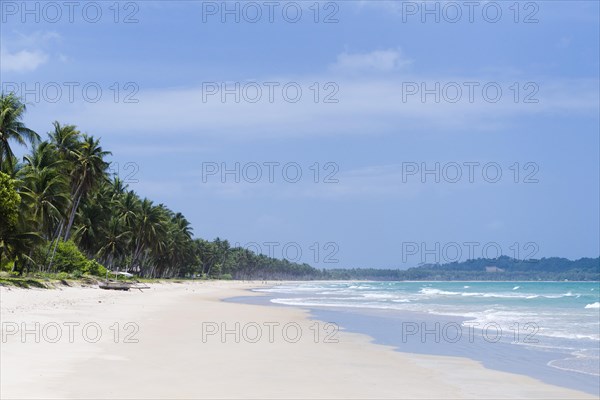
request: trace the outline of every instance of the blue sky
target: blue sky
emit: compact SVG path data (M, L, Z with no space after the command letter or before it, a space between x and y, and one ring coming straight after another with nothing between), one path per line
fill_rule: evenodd
M223 2L120 2L116 16L113 2L76 2L71 21L67 7L59 1L60 18L47 2L28 2L29 15L20 1L2 2L0 71L3 88L29 88L27 123L43 135L54 120L78 125L82 131L101 137L105 148L113 151L112 164L137 192L185 214L194 226L196 236L211 239L219 236L274 256L309 262L318 267L408 267L422 262L451 261L459 257L493 255L498 251L507 255L574 258L599 256L599 7L596 1L490 2L478 2L471 11L463 2L346 1L342 2L276 2L272 22L265 2L238 2L240 15L222 15ZM103 90L96 103L81 90L85 86ZM233 169L240 163L239 183L232 173L221 179L220 168ZM246 20L254 17L255 4L263 13L255 24ZM439 165L440 176L420 173ZM256 165L261 166L262 178L253 183ZM222 88L237 91L239 103L233 93L222 98ZM298 9L303 11L298 23L290 23ZM425 7L441 10L438 15L424 13ZM103 14L92 24L98 4ZM269 166L274 169L273 182L268 179ZM293 103L297 87L303 92ZM68 85L75 88L70 102ZM298 168L303 175L294 182Z

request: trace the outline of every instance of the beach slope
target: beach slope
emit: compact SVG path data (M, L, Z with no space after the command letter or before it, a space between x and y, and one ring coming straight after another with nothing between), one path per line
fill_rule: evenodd
M0 351L0 398L149 398L426 398L565 399L594 398L588 394L542 383L529 377L490 370L469 359L405 354L394 351L389 347L373 344L368 336L339 331L324 321L311 321L306 311L294 308L239 304L220 301L225 298L249 294L246 289L260 284L233 282L199 282L191 283L152 284L150 290L125 292L107 291L91 288L66 288L59 290L31 290L0 288L2 339Z

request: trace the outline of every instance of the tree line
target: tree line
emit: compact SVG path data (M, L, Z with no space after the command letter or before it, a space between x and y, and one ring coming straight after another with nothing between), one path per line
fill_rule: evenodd
M318 271L308 265L267 257L239 247L232 248L227 240L216 239L209 241L193 237L193 229L183 214L139 195L111 173L107 159L112 154L101 146L100 139L81 132L76 126L54 122L45 139L24 124L26 105L13 94L0 94L0 268L20 274L33 272L104 275L106 269L130 272L142 277L162 278L179 277L215 277L238 279L308 279ZM20 160L16 158L11 147L14 143L31 146L31 151Z
M429 281L483 280L496 281L528 281L537 280L560 281L564 280L577 281L600 281L600 258L582 258L574 261L563 258L556 257L536 259L519 260L506 256L501 256L493 259L482 258L444 264L426 264L404 270L396 269L367 269L361 268L325 270L321 272L322 279L347 280L352 279L382 281L418 280ZM495 267L499 269L488 273L487 267Z
M407 269L371 269L355 268L319 270L309 265L268 257L240 247L231 247L228 241L217 238L211 241L194 237L191 225L183 214L139 195L111 173L107 159L112 154L102 148L99 138L81 132L76 126L54 122L45 139L24 124L26 105L13 94L0 94L0 270L17 274L33 273L57 273L78 276L85 274L103 276L107 270L120 270L151 278L194 277L235 279L288 280L297 279L349 280L600 280L600 258L585 258L575 261L559 258L547 258L523 261L504 256L494 259L481 259L445 264L429 264ZM11 144L30 145L30 151L20 160L15 156ZM486 266L495 266L503 271L486 272Z

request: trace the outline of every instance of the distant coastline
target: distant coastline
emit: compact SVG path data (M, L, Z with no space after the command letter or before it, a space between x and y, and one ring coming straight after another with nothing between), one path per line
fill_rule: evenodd
M469 281L478 282L489 281L493 282L504 281L514 282L519 281L527 282L534 281L542 282L579 281L583 282L600 281L600 258L582 258L578 260L571 260L557 257L526 260L519 260L505 256L492 259L485 258L442 264L427 264L403 270L397 269L386 269L364 268L322 270L322 274L328 279L339 280L359 279L381 281L385 280L398 281Z
M250 280L283 282L284 281L312 281L345 282L354 281L359 282L374 281L427 282L537 282L541 283L566 282L600 282L600 258L584 258L572 261L564 258L546 258L538 260L517 260L504 256L495 259L478 259L457 263L424 265L407 269L341 268L319 270L305 264L301 273L293 274L270 270L268 266L240 274L227 274L227 280L246 281ZM6 272L0 272L0 285L8 286L49 288L74 283L78 285L95 285L101 277L88 275L70 275L62 273L32 273L23 275ZM142 279L146 282L188 280L193 281L218 279L218 276L189 274L167 278ZM495 272L488 272L485 267L495 265ZM138 276L131 279L140 279Z

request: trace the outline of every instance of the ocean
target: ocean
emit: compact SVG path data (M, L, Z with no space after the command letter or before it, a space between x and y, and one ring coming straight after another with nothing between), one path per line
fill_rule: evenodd
M469 357L481 361L487 367L529 375L548 382L587 391L596 394L600 394L600 282L303 282L255 289L267 295L268 301L272 304L309 308L317 319L335 322L342 329L369 334L379 343L391 345L405 352Z

